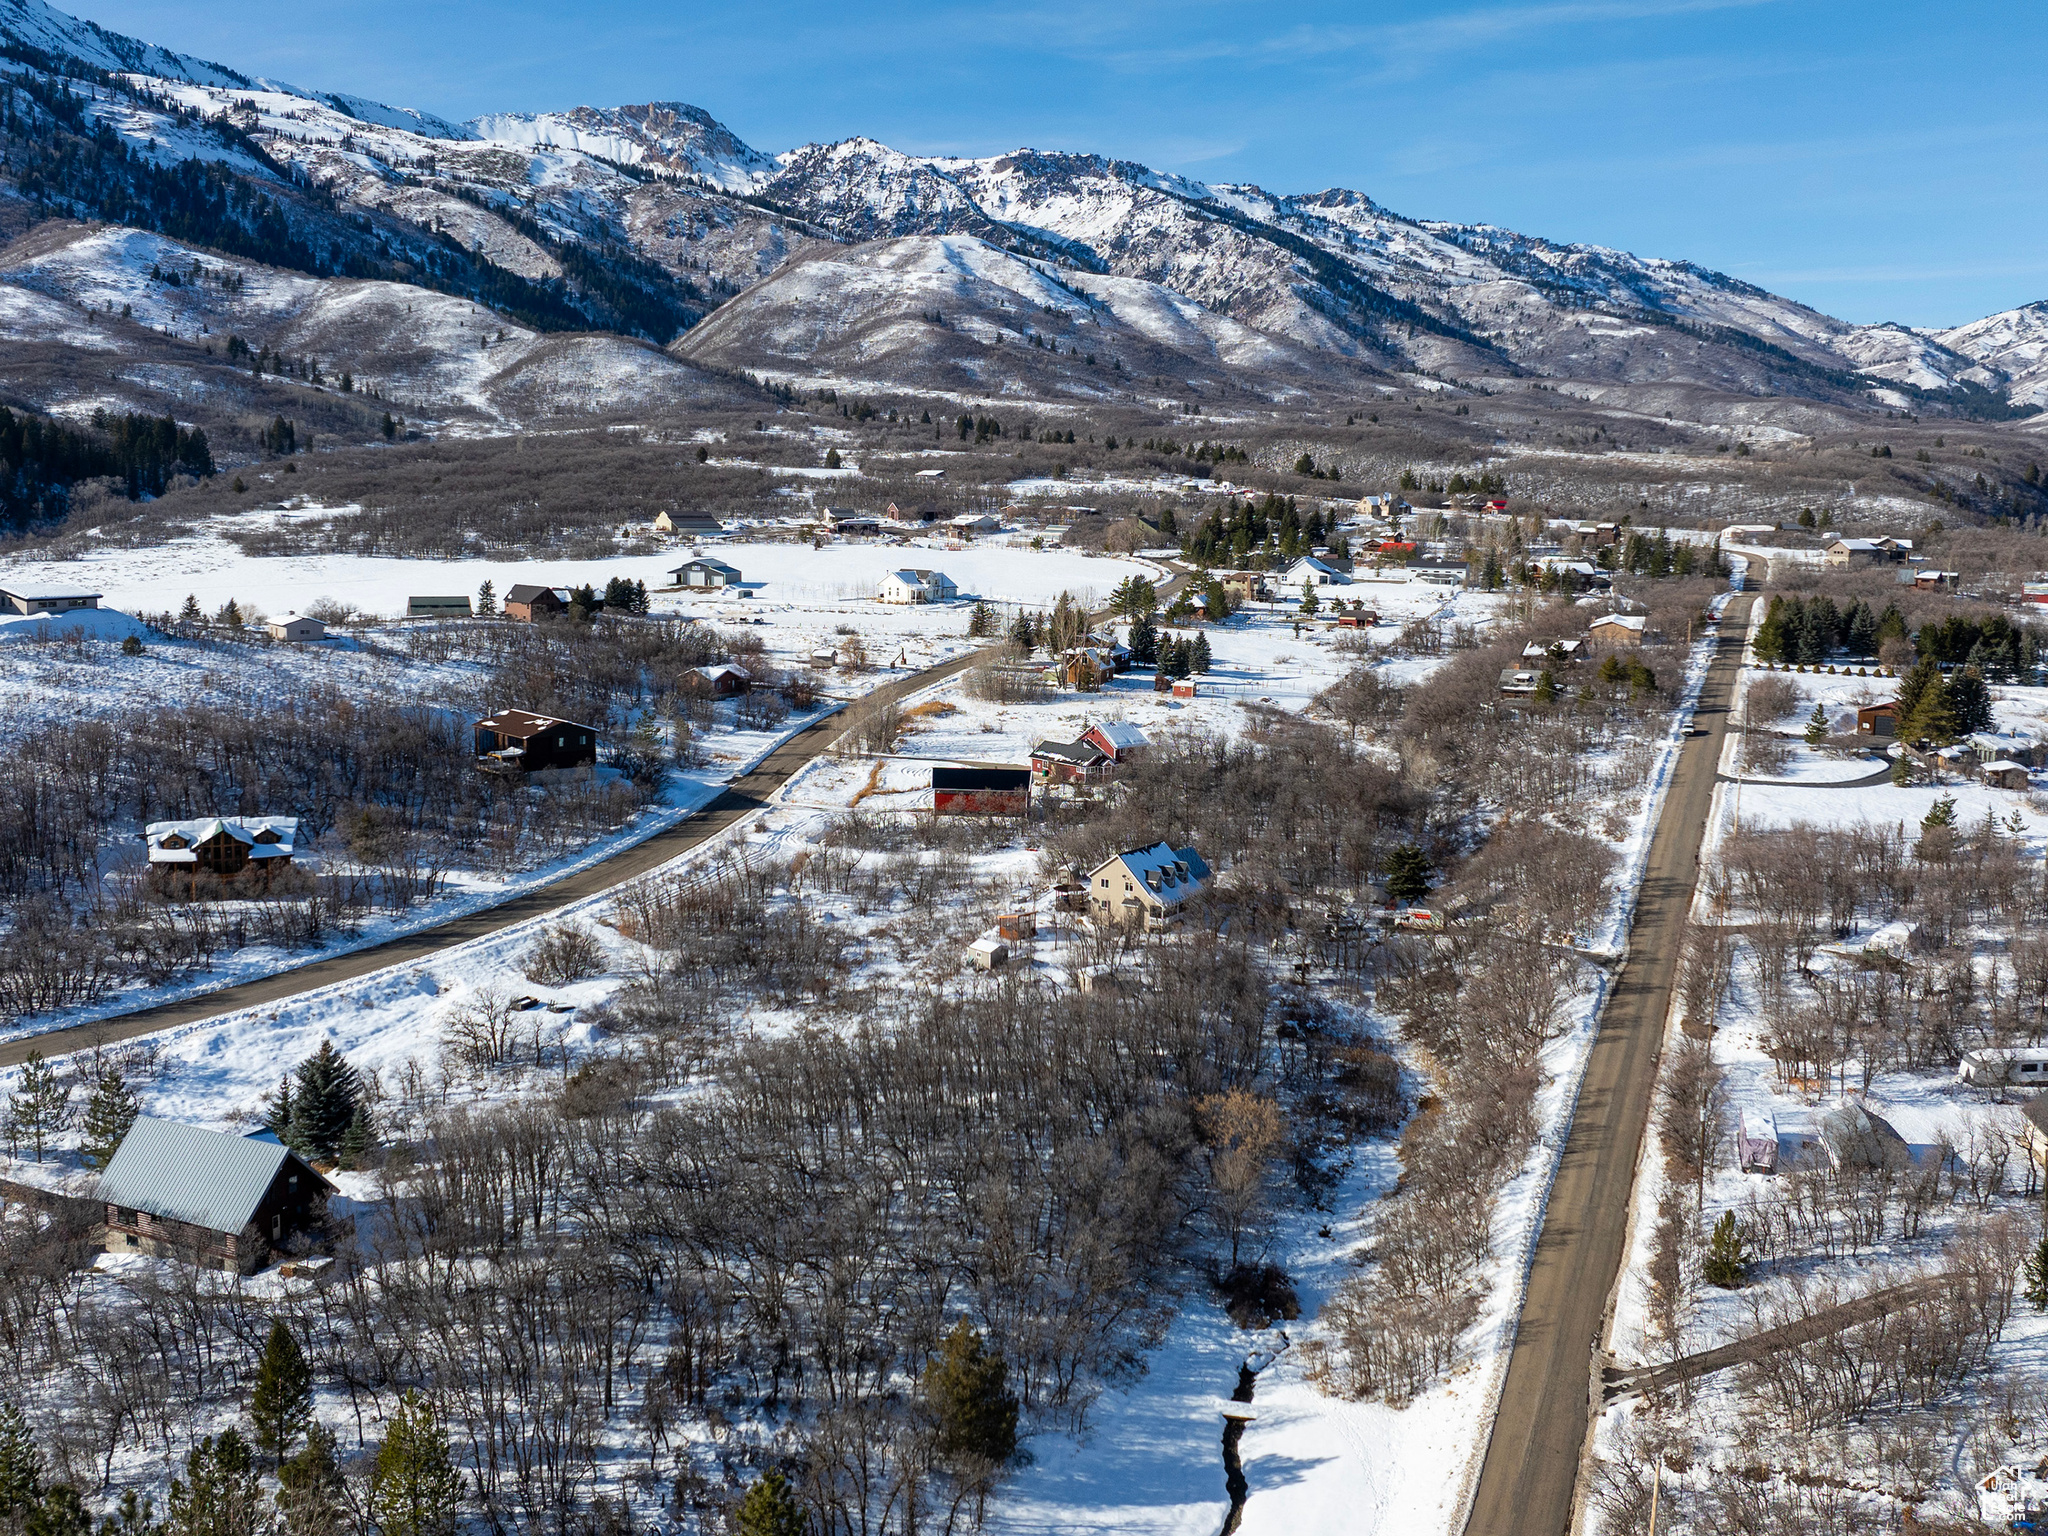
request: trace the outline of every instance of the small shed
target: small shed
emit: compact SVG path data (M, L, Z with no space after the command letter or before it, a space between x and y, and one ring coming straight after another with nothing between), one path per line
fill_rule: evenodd
M1738 1166L1741 1172L1771 1174L1777 1171L1779 1146L1776 1122L1767 1110L1746 1109L1739 1113L1735 1140Z
M1858 708L1856 712L1856 730L1860 734L1889 738L1897 735L1897 707L1895 703L1888 702Z
M1821 1141L1834 1168L1879 1168L1902 1169L1911 1164L1911 1153L1903 1136L1887 1121L1868 1109L1859 1099L1850 1098L1820 1119Z
M678 686L681 691L696 697L724 698L744 695L751 690L753 681L750 673L739 665L729 664L689 668L678 678Z
M105 1203L107 1252L138 1252L231 1272L252 1273L296 1235L316 1230L324 1221L332 1184L268 1132L242 1138L183 1123L138 1116L99 1180L96 1198Z
M999 939L981 938L967 946L966 957L970 964L979 970L992 971L1007 964L1009 953L1007 945Z
M1193 679L1179 679L1173 681L1171 687L1171 697L1179 699L1195 699L1198 695L1198 683Z
M471 600L467 595L408 596L407 618L447 618L472 616Z
M939 767L932 770L933 811L935 815L999 817L1022 817L1028 814L1032 772L1029 767Z
M1037 913L1028 909L999 915L996 936L1005 941L1019 941L1035 937L1037 929Z
M475 723L475 753L480 766L502 771L521 772L589 766L596 762L598 733L594 727L509 708Z
M2001 758L1984 764L1980 771L1980 776L1985 783L1994 787L2025 792L2030 786L2029 771L2025 766L2009 759Z
M265 628L273 640L294 643L301 643L325 639L327 627L321 621L294 613L287 613L265 621Z
M1595 619L1588 627L1588 637L1594 644L1617 648L1638 647L1642 645L1647 627L1647 620L1644 616L1611 614Z

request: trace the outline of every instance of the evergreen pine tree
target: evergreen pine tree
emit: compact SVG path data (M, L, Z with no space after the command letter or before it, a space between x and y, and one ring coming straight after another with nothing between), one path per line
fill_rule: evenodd
M1315 584L1311 581L1304 583L1304 594L1299 611L1305 616L1312 617L1317 614L1321 606Z
M1723 1289L1739 1288L1746 1275L1748 1266L1747 1245L1738 1228L1735 1213L1731 1210L1722 1212L1710 1234L1707 1254L1702 1265L1701 1275L1708 1283Z
M394 440L397 432L397 423L387 410L383 415L380 428L383 437L388 441Z
M498 605L493 582L487 578L480 585L476 599L476 611L479 616L492 616L498 612Z
M25 1416L10 1401L0 1401L0 1514L17 1515L35 1505L42 1497L42 1464Z
M24 1536L93 1536L93 1522L76 1489L68 1485L60 1484L49 1488L39 1503L29 1511L20 1528Z
M93 1167L105 1168L139 1114L138 1102L117 1070L109 1069L97 1080L87 1104L83 1123L82 1152Z
M1902 751L1892 762L1889 781L1893 786L1902 787L1910 785L1912 778L1912 762Z
M2022 1262L2025 1283L2024 1296L2038 1311L2048 1311L2048 1235L2044 1235Z
M258 1448L280 1465L289 1457L311 1421L313 1408L311 1370L292 1331L281 1317L274 1320L260 1361L258 1376L248 1406Z
M1155 666L1159 658L1159 638L1156 624L1149 614L1140 614L1133 620L1129 631L1128 644L1134 666Z
M8 1120L10 1142L25 1141L33 1148L36 1161L40 1163L48 1140L63 1124L68 1116L70 1089L46 1062L41 1052L32 1050L22 1066L19 1087L9 1095Z
M220 611L220 622L231 631L239 631L244 628L244 618L236 601L230 598Z
M453 1536L461 1484L453 1463L446 1434L437 1412L415 1391L410 1391L393 1413L373 1468L370 1485L370 1515L381 1536Z
M1535 702L1546 704L1553 703L1557 696L1557 690L1553 672L1546 668L1539 672L1533 696Z
M1192 642L1191 671L1195 674L1205 674L1209 672L1213 661L1211 648L1205 634L1197 632Z
M1386 883L1389 900L1399 903L1419 901L1428 895L1431 864L1423 850L1415 845L1405 844L1392 849L1386 860Z
M1924 831L1938 828L1953 827L1956 819L1956 803L1953 796L1943 795L1938 798L1923 818L1921 825Z
M1894 701L1896 723L1902 737L1908 723L1917 709L1924 692L1931 682L1939 683L1941 673L1938 664L1930 658L1919 661L1901 680Z
M805 1514L795 1491L779 1470L771 1469L753 1485L739 1504L735 1517L739 1536L804 1536L808 1528Z
M187 1456L184 1479L174 1479L169 1490L167 1536L255 1536L262 1526L261 1490L250 1449L237 1431L229 1428L216 1437L205 1437Z
M294 1146L292 1127L294 1100L291 1074L286 1072L281 1078L277 1092L265 1101L263 1121L286 1146Z
M1818 746L1825 740L1828 733L1828 722L1824 706L1817 702L1804 730L1804 740L1810 746Z
M280 1536L346 1536L353 1528L335 1452L335 1435L315 1420L308 1425L306 1445L280 1467L277 1500Z
M1180 535L1174 509L1170 505L1162 508L1159 523L1159 532L1164 539L1175 539Z
M1978 732L1988 732L1994 728L1990 694L1982 673L1975 666L1966 666L1947 681L1947 696L1957 735L1965 736Z
M376 1146L376 1138L367 1103L359 1101L339 1148L339 1162L342 1169L353 1170L363 1167L368 1155Z
M1901 722L1900 735L1909 742L1929 741L1937 745L1945 745L1954 741L1959 733L1957 720L1951 703L1949 686L1936 670L1921 692L1909 719Z
M1005 1363L999 1354L987 1350L979 1333L964 1319L943 1339L939 1353L927 1364L923 1376L924 1398L937 1423L937 1454L960 1469L984 1476L1010 1461L1016 1454L1018 1406L1016 1395L1007 1389Z
M203 615L196 598L195 594L188 594L180 611L179 617L182 622L196 623L202 621Z
M336 1158L363 1096L359 1074L329 1042L324 1040L318 1050L299 1065L290 1114L291 1137L286 1142L302 1154L329 1161Z

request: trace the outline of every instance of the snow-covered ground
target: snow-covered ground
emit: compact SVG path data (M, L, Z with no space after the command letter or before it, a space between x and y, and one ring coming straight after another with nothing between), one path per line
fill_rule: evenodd
M1786 1082L1768 1049L1763 1005L1753 971L1738 953L1730 992L1715 1018L1714 1057L1726 1072L1727 1122L1776 1123L1782 1156L1837 1103L1841 1085L1863 1090L1868 1107L1896 1128L1918 1159L1932 1156L1945 1139L1956 1147L1984 1146L2020 1131L2019 1105L1956 1081L1953 1069L1879 1071L1867 1080L1855 1057L1832 1084ZM2048 849L2048 814L2035 794L1952 777L1942 784L1843 786L1882 765L1876 755L1853 756L1794 743L1786 770L1766 780L1737 773L1739 739L1731 733L1721 767L1730 780L1717 786L1705 862L1736 832L1790 828L1895 828L1917 842L1923 819L1941 798L1953 799L1958 832L1974 832L1990 820L2030 864ZM1649 1273L1658 1207L1667 1186L1654 1123L1638 1169L1629 1249L1609 1345L1623 1363L1668 1358L1674 1350L1651 1328ZM1889 1227L1878 1240L1830 1262L1803 1253L1794 1268L1856 1290L1933 1259L1964 1213L1938 1205L1918 1239L1907 1241ZM1819 672L1776 672L1799 690L1799 703L1778 725L1796 731L1819 702L1837 730L1853 731L1852 708L1892 697L1896 680ZM1684 1483L1702 1489L1732 1451L1733 1426L1749 1412L1729 1372L1702 1381L1692 1421L1703 1428L1710 1459L1696 1464ZM1994 732L1978 738L1985 752L2009 753L2048 739L2048 688L1993 686ZM1752 1292L1701 1285L1680 1346L1687 1353L1713 1347L1750 1329ZM1740 1172L1724 1139L1700 1188L1700 1228L1774 1190L1770 1176ZM1952 1518L1974 1517L1971 1397L1958 1404L1947 1475L1934 1492L1934 1508ZM2016 1379L2037 1379L2048 1362L2048 1317L2021 1306L1994 1352L1998 1367ZM1856 932L1824 947L1811 961L1817 975L1849 975L1859 967L1851 955L1873 939L1892 941L1882 924L1867 919ZM1981 981L1989 979L2006 937L1988 926L1961 931ZM1613 1456L1638 1405L1624 1402L1604 1410L1597 1431L1601 1453ZM1694 921L1719 921L1703 883ZM1765 674L1748 667L1743 688ZM1844 1438L1842 1455L1853 1455L1853 1439ZM2008 1178L2017 1185L2021 1152Z

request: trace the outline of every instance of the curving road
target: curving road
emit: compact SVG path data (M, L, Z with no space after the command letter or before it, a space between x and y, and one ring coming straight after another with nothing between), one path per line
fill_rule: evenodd
M762 808L770 797L837 739L846 724L837 712L815 721L789 738L705 806L672 825L589 866L501 902L371 946L316 959L276 973L123 1014L24 1036L0 1045L0 1067L19 1065L31 1051L57 1055L107 1044L289 998L391 966L420 960L535 918L629 882L698 847ZM886 685L852 702L897 701L966 670L980 652L969 652ZM1162 601L1170 599L1190 578L1174 561L1162 561L1170 577L1156 589ZM1106 621L1107 610L1089 615L1091 624Z
M622 885L700 846L761 809L771 796L837 739L847 724L841 713L823 716L787 739L700 810L598 862L493 905L367 947L315 959L290 969L123 1014L25 1036L0 1045L0 1067L18 1065L33 1050L56 1055L119 1041L259 1005L273 1003L398 964L415 961L489 935ZM856 702L898 700L966 669L979 652L973 651L884 686Z
M1596 1392L1595 1353L1624 1253L1634 1172L1652 1098L1681 937L1688 917L1747 625L1726 623L1694 716L1707 735L1685 741L1652 841L1626 958L1602 1018L1537 1241L1509 1366L1466 1527L1467 1536L1562 1536L1572 1527L1575 1491Z

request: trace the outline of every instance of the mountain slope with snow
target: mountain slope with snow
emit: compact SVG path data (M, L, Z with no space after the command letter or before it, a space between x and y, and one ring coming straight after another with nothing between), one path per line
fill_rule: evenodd
M1351 189L1280 195L1252 185L1215 185L1098 155L1025 149L980 159L908 155L865 137L765 154L699 107L680 102L486 114L464 124L339 93L307 93L94 26L35 0L0 0L0 37L16 55L6 69L43 105L19 117L0 161L0 228L18 232L44 211L141 225L301 271L313 282L369 278L418 285L488 307L532 332L602 329L665 343L716 315L710 337L678 351L797 372L798 294L833 274L874 314L845 324L870 333L865 368L951 353L881 341L931 297L930 247L895 247L902 239L964 239L1054 273L1077 294L1114 279L1132 316L1127 351L1161 377L1189 383L1234 369L1335 383L1367 370L1495 390L1532 378L1594 389L1617 403L1669 387L1763 398L1791 395L1855 408L1886 401L1942 410L1944 394L1974 410L2011 386L2020 405L2048 404L2048 339L2033 307L1941 333L1849 324L1699 265L1466 224L1401 217ZM209 230L91 181L39 175L33 199L12 189L26 166L76 167L74 149L95 131L111 131L132 162L203 167L244 187ZM986 387L1053 387L1038 364L1010 374L1001 354L982 360ZM734 299L800 266L802 276L748 305Z

